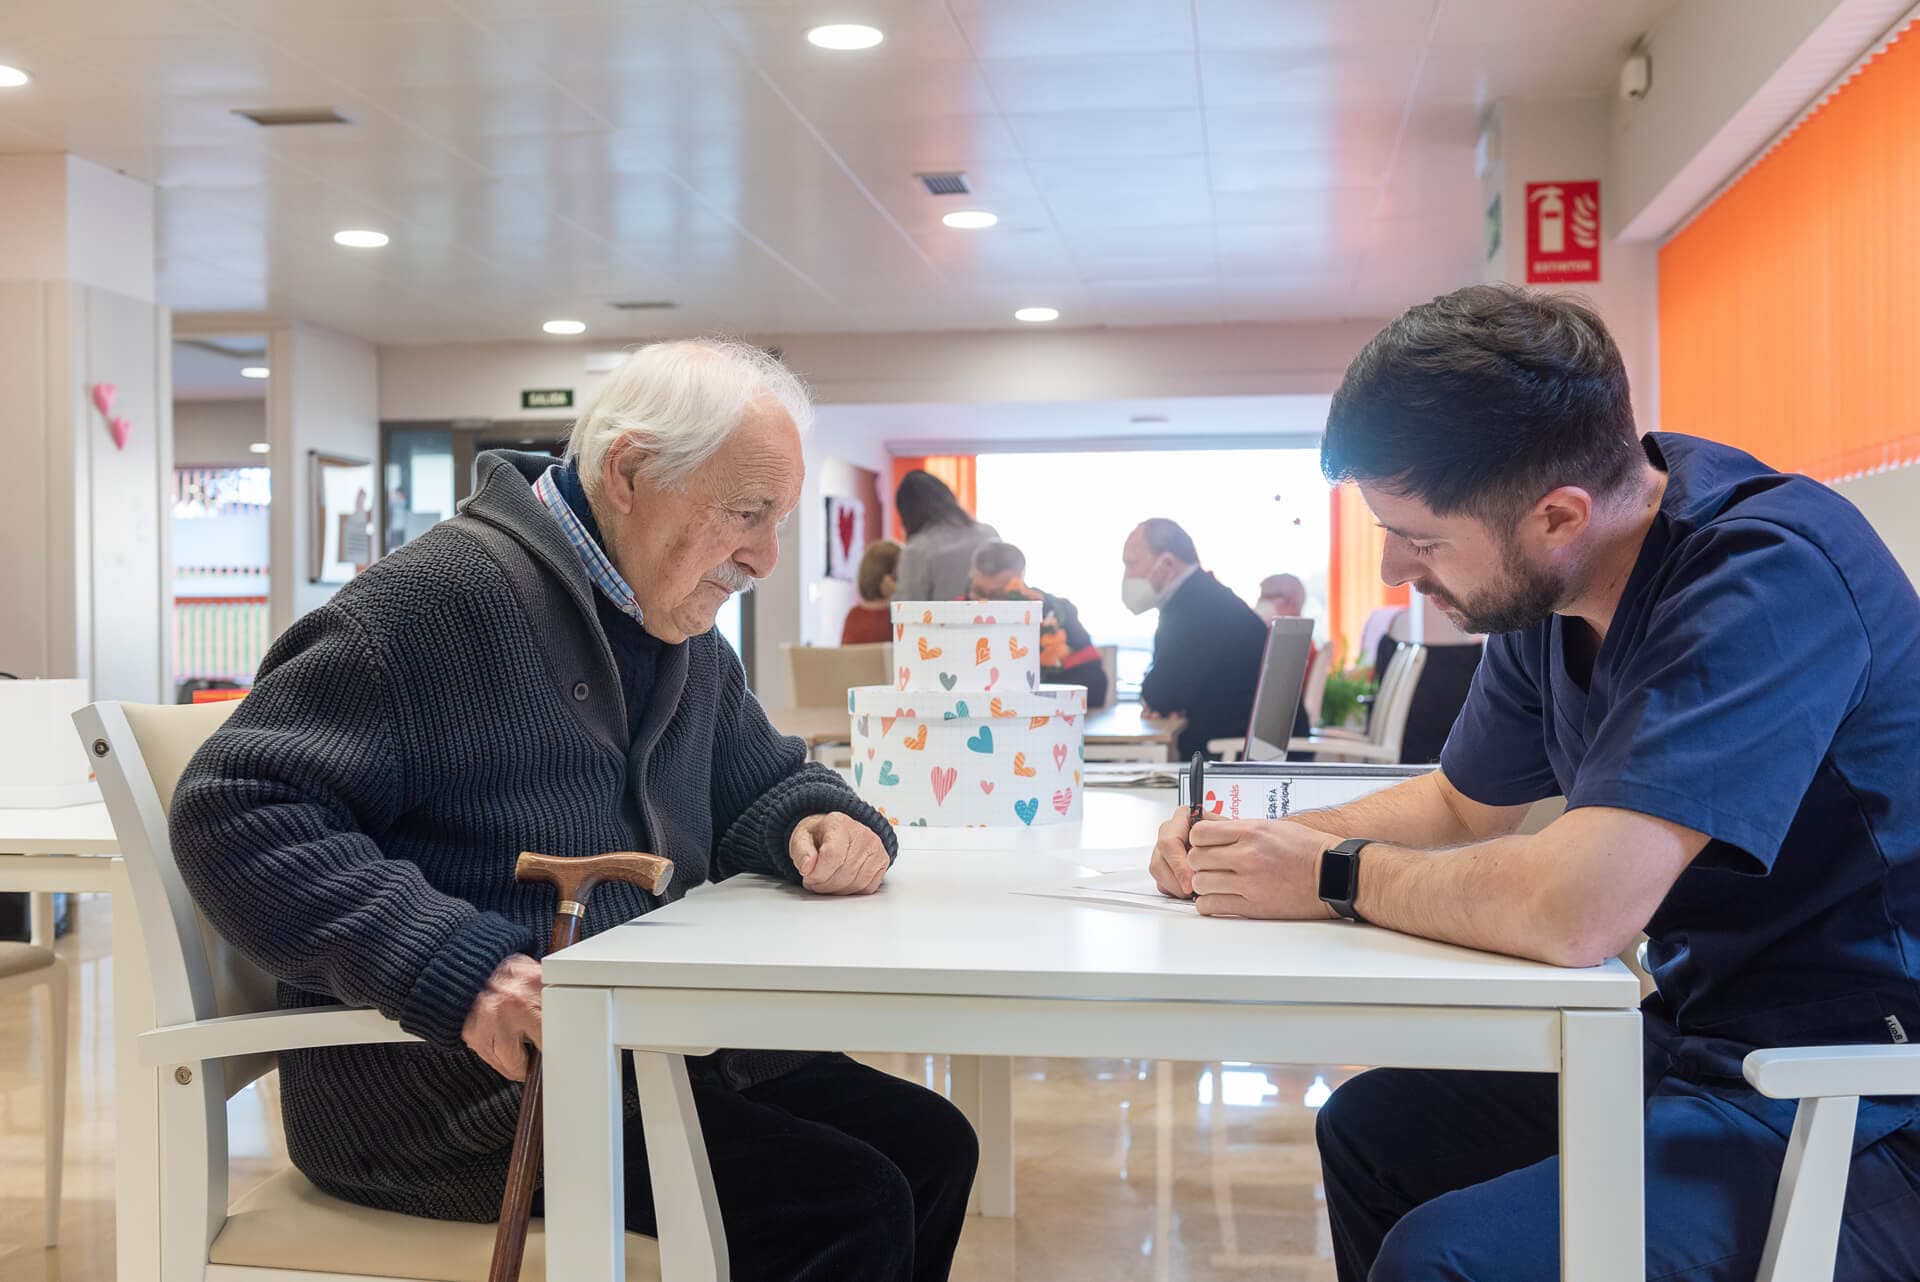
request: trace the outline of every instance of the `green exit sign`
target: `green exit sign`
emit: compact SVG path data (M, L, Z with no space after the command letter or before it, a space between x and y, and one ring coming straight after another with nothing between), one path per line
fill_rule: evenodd
M573 391L570 387L559 389L526 389L521 392L522 409L564 409L573 407Z

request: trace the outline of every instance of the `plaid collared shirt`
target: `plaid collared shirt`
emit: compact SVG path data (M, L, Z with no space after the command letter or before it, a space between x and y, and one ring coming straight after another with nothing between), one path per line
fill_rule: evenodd
M534 493L553 515L595 586L622 612L637 622L643 622L643 613L632 590L599 544L574 512L560 491L555 478L561 465L553 465L533 485Z

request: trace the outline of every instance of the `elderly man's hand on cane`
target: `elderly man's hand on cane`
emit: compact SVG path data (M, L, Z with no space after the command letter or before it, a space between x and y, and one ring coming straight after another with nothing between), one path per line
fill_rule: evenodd
M493 1069L507 1079L518 1082L526 1079L529 1061L527 1046L541 1047L542 990L541 963L528 956L517 953L505 959L494 972L469 1011L461 1031L463 1042Z

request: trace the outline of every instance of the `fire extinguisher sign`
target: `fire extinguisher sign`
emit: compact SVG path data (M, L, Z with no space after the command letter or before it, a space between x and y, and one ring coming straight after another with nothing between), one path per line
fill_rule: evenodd
M1527 183L1526 187L1527 249L1526 281L1530 284L1597 282L1600 278L1600 183L1593 181Z

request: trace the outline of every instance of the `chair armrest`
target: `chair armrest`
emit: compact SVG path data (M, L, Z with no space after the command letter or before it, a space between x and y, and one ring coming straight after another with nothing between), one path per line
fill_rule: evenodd
M1742 1065L1746 1080L1763 1095L1780 1099L1920 1095L1920 1045L1875 1046L1846 1045L1839 1046L1768 1049L1748 1053Z
M1322 738L1358 742L1368 742L1364 731L1341 726L1329 726L1313 731L1309 738L1318 739Z
M1245 753L1246 740L1240 737L1211 739L1207 742L1206 747L1209 753L1229 761L1236 760Z
M1362 739L1350 740L1315 735L1305 738L1291 738L1288 744L1288 752L1323 752L1365 761L1395 764L1399 763L1399 753Z
M141 1066L157 1067L184 1062L222 1060L233 1057L315 1047L418 1041L417 1037L402 1030L398 1024L373 1010L334 1006L303 1010L261 1012L211 1019L153 1029L138 1036Z

